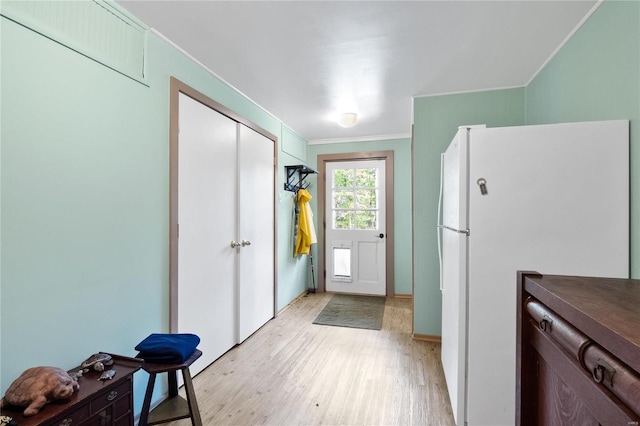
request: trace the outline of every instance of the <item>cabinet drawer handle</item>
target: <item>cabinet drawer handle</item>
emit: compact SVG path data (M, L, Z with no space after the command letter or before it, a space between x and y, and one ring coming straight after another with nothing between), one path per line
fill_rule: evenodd
M73 419L71 418L64 418L59 424L59 426L70 426L72 423Z
M115 391L111 391L107 396L107 399L108 401L112 401L116 399L118 395L118 392L114 390Z
M616 371L610 364L603 360L599 358L592 372L593 378L596 383L602 383L605 377L605 371L609 373L610 377L609 383L612 388L613 386L613 377Z
M540 319L539 325L541 329L542 330L546 332L548 330L547 329L551 330L551 325L553 322L553 321L550 317L545 314L541 320Z

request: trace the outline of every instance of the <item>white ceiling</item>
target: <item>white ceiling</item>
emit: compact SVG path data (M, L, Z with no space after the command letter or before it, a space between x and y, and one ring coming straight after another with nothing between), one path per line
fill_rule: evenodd
M375 138L382 135L409 135L412 121L412 97L525 86L599 3L595 0L544 1L257 1L118 0L119 4L308 140ZM355 127L345 130L329 119L343 103L355 103L360 119Z

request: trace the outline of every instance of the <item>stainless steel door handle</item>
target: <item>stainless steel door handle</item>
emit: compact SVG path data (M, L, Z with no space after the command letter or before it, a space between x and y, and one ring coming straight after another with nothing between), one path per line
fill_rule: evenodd
M238 241L231 241L230 245L232 249L233 248L237 248L241 246L243 244L236 242Z
M252 243L248 240L242 240L241 244L243 247L246 246L250 246L251 244Z

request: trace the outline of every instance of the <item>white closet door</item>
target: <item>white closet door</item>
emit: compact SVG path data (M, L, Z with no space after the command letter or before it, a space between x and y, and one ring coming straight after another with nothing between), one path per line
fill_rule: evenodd
M243 245L240 251L240 259L238 287L239 292L238 340L239 344L274 316L274 258L274 205L275 201L274 172L274 142L244 125L239 125L238 153L239 157L239 229L238 236Z
M236 218L237 192L235 184L236 174L236 122L185 95L180 94L179 103L178 194L179 198L178 217L179 226L178 249L178 333L195 333L202 339L199 347L204 355L191 366L191 373L195 375L235 345L236 339L236 249L231 249L230 242L236 239Z

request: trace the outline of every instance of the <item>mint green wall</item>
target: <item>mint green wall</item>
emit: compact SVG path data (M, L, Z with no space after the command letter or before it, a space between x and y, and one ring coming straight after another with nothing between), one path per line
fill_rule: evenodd
M1 252L1 314L0 395L24 369L41 364L72 368L97 350L135 356L134 346L151 332L167 332L169 321L168 233L169 219L169 76L174 76L200 91L282 139L285 132L291 151L307 142L284 127L282 123L207 72L155 35L149 34L147 64L148 86L138 83L3 17L0 21L2 61L1 66ZM290 250L285 231L291 228L290 212L278 202L278 307L282 307L306 288L306 263L285 259ZM135 401L139 411L146 383L146 373L135 374ZM295 159L278 149L278 167ZM279 171L278 188L282 188L283 172Z
M395 294L412 295L411 278L411 200L411 139L394 139L389 140L309 145L308 149L309 167L317 168L317 155L328 154L361 152L374 151L394 151L394 247L395 264L394 281ZM311 202L313 210L317 212L317 191L316 178L311 178L312 185L309 189L313 198ZM319 242L317 251L323 257L323 248ZM316 230L318 214L316 212Z
M318 154L395 149L396 182L410 182L396 193L396 242L409 246L396 246L396 293L410 293L410 240L414 239L415 306L414 325L416 334L440 334L440 299L435 231L440 157L459 125L484 123L496 126L617 118L631 118L632 275L639 277L638 245L640 241L639 210L640 136L640 46L640 7L638 2L605 2L527 88L414 99L414 230L401 239L402 225L411 223L409 192L411 177L396 174L410 171L408 140L310 146L304 162L304 141L275 119L154 35L149 35L147 64L148 88L6 19L0 17L1 57L0 204L1 265L0 286L0 394L24 368L45 364L71 368L93 352L104 350L134 356L133 346L150 332L168 331L168 124L169 76L175 76L279 137L278 164L278 308L282 308L307 287L307 259L291 259L291 195L282 189L284 164L315 163ZM136 407L140 407L146 378L136 376Z
M414 334L439 336L441 332L441 293L439 289L439 264L437 246L437 211L440 177L440 155L449 145L459 126L465 125L484 124L490 127L523 125L524 121L524 89L506 89L502 90L418 98L414 99L413 189L414 291Z
M630 119L631 219L631 277L640 278L640 2L606 1L532 82L526 89L526 124L617 119Z
M458 125L483 123L494 126L616 119L629 119L631 123L630 137L631 197L631 277L640 278L640 184L640 65L640 1L605 1L526 88L492 92L485 92L414 99L414 163L423 167L414 166L414 241L423 241L424 245L416 244L414 255L414 325L416 334L440 335L441 295L438 289L438 261L435 229L438 191L439 155L446 148Z
M307 164L307 142L303 138L287 128L283 126L281 149L279 158L278 171L279 177L277 189L278 198L277 205L279 219L278 238L278 270L279 280L281 284L278 288L278 310L282 309L292 300L307 290L309 283L309 261L307 256L292 257L294 244L293 239L295 193L283 190L286 177L285 166Z

